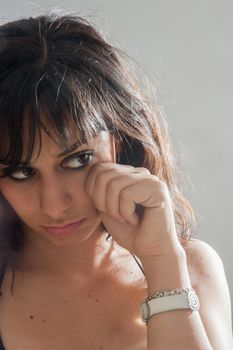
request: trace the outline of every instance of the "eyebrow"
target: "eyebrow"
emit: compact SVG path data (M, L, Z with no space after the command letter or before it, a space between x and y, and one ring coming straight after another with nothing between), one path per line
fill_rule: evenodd
M62 157L70 153L79 147L81 147L83 144L79 142L78 142L74 143L74 144L67 148L63 151L56 156L58 157Z

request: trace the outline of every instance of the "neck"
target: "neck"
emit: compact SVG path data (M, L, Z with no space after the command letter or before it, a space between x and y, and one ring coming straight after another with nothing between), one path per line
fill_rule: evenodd
M100 273L107 272L111 266L112 257L114 250L115 243L110 237L107 241L106 239L108 235L100 226L95 232L90 235L87 239L74 245L60 245L58 246L36 236L35 234L26 232L26 237L27 239L24 248L15 255L16 267L26 272L31 273L39 272L66 278L77 279L84 282L85 281L95 277Z

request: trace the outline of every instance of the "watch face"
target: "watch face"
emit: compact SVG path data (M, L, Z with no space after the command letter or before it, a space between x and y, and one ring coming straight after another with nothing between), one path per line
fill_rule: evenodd
M189 305L192 310L199 310L200 306L199 298L197 297L196 293L192 292L194 291L189 291L188 294Z
M149 316L149 308L147 303L146 302L142 302L141 305L141 316L144 322L146 321L146 320Z

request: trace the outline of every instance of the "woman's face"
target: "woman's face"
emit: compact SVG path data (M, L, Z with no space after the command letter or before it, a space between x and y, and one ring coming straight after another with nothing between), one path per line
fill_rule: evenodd
M46 133L42 132L42 138L41 151L38 157L31 162L27 167L14 173L9 177L0 179L0 191L11 206L23 222L26 233L51 242L58 245L63 244L72 244L76 242L81 242L88 238L100 225L100 221L98 213L91 200L87 195L84 189L85 180L92 165L100 161L114 161L115 153L113 138L108 133L103 131L97 136L92 138L88 144L83 144L74 150L65 152L49 137ZM84 219L77 232L73 231L68 240L64 235L52 235L47 232L44 226L62 226Z

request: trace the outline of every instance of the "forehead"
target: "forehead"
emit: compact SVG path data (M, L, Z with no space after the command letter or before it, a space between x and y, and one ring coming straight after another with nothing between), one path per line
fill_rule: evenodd
M42 130L41 135L41 146L39 152L34 152L34 156L32 157L32 161L45 156L54 158L64 156L69 153L77 149L81 150L87 147L93 149L97 152L101 152L105 150L110 148L111 144L112 136L106 131L101 131L98 135L94 135L85 142L80 141L80 138L74 137L70 140L70 144L63 147L55 142L46 132Z

